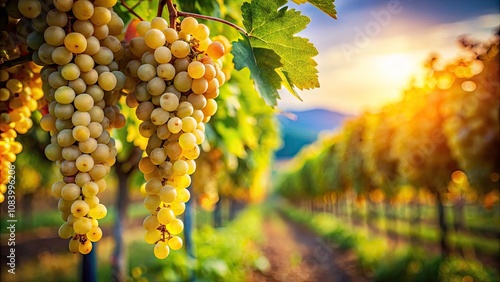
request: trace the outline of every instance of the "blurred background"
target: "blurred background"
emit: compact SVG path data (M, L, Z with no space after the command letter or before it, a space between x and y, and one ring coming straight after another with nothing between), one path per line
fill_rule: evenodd
M310 39L320 53L314 59L318 64L320 88L299 93L303 102L283 91L276 109L266 105L255 91L247 70L237 72L232 69L231 58L226 58L228 83L224 85L218 98L219 110L207 126L207 141L203 145L191 188L192 196L186 211L184 236L192 236L192 242L162 261L154 257L151 245L145 244L142 223L148 212L143 206L144 191L143 176L136 168L138 125L124 105L121 110L128 118L128 126L113 133L119 152L117 164L107 178L108 188L99 197L108 208L108 216L99 222L105 235L87 258L98 265L94 270L84 269L82 256L69 254L66 241L57 237L57 230L63 222L57 209L57 199L51 195L51 184L60 179L57 167L43 155L50 136L39 127L40 112L33 113L34 127L16 139L24 146L16 161L16 276L6 272L9 235L7 205L1 204L1 281L81 281L87 271L96 271L99 281L308 281L500 281L500 121L499 37L500 7L498 1L471 1L352 0L335 2L339 19L334 20L311 5L287 4L312 18L308 28L299 35ZM179 3L181 10L211 14L242 24L231 10L241 7L241 1L226 1L220 11L217 5L193 6ZM208 23L213 34L223 34L231 41L238 39L238 33L216 23Z

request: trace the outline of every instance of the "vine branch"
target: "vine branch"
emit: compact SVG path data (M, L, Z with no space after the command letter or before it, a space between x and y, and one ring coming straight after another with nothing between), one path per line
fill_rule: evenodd
M192 13L186 12L182 12L178 11L177 14L178 16L187 17L191 16L190 17L203 19L210 20L222 23L230 26L236 29L243 34L248 37L249 35L244 29L237 25L233 23L226 20L215 17L203 15Z
M12 60L6 61L0 64L0 70L2 70L18 65L32 61L32 57L33 51L30 51L28 54L24 55Z
M128 6L129 5L125 3L125 0L120 0L121 5L122 5L131 13L140 20L143 21L144 21L144 19L134 11L134 9L140 2L136 4L132 7Z
M234 28L248 37L249 35L244 29L237 25L233 23L226 20L215 17L193 13L187 12L182 12L177 10L176 5L172 3L172 0L161 0L158 7L158 11L157 16L161 16L165 5L167 6L169 14L170 27L174 29L176 28L176 19L179 17L190 17L197 18L214 21L222 23L230 26Z

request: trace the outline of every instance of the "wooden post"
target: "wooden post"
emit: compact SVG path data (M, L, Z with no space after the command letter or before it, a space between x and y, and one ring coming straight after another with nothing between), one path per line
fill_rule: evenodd
M97 244L98 243L94 242L93 247L90 253L86 255L83 255L82 264L81 282L97 282L97 267L96 250Z
M450 249L447 240L447 228L445 218L445 212L444 210L442 194L439 192L437 192L436 203L437 201L438 216L438 220L441 233L440 242L441 255L444 257L448 256L450 252Z

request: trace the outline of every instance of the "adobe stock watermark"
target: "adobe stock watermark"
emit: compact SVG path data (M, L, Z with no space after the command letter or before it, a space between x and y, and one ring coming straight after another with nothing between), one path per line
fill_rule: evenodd
M7 170L8 175L7 190L6 195L7 213L8 217L6 227L8 231L8 240L7 244L10 248L8 249L7 260L8 272L11 274L15 274L16 266L16 225L17 221L16 216L16 191L15 193L16 176L15 165L11 164L8 171Z
M358 27L354 27L354 40L350 43L346 43L344 42L338 47L347 61L350 61L352 56L359 53L371 43L372 38L379 36L384 28L388 27L392 20L393 15L399 14L404 10L400 0L392 0L387 3L385 8L378 11L371 11L370 13L372 20L366 23L363 28Z

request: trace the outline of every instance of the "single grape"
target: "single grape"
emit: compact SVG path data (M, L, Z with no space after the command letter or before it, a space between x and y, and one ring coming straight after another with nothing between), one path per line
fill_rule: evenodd
M167 243L163 241L158 241L155 246L154 248L154 252L155 256L159 259L165 259L169 254L169 248Z

